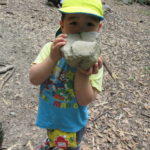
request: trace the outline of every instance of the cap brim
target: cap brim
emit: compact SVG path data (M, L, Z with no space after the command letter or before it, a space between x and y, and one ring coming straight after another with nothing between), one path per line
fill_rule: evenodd
M85 14L89 14L97 17L101 20L104 20L104 17L99 15L99 13L91 9L80 7L68 7L64 8L60 8L59 10L61 13L65 13L68 14L66 13L71 14L76 14L80 13Z

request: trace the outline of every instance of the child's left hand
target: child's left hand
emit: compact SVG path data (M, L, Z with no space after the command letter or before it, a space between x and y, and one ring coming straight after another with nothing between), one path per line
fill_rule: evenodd
M78 69L79 72L85 75L90 76L91 74L95 74L99 72L97 71L102 67L103 61L102 57L101 56L98 58L98 62L93 65L93 66L86 70L80 69Z

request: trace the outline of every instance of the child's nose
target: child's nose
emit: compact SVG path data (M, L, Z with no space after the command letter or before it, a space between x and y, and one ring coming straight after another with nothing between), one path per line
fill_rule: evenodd
M78 32L77 30L78 33L85 32L86 31L86 27L83 25L82 25L78 27Z

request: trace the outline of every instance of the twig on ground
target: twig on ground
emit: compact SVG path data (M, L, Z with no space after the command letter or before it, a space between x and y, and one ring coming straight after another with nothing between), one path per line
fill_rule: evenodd
M149 118L150 118L150 115L148 113L142 112L141 115L146 117Z
M19 144L15 144L13 145L6 150L11 150Z
M9 103L11 102L8 102L4 99L1 100L7 105L11 104Z
M0 2L0 5L7 5L7 2Z
M111 76L114 81L118 78L117 77L116 74L112 73L113 72L109 69L107 63L106 65L106 61L103 61L103 65L108 72L110 76Z
M125 134L133 136L136 136L137 138L137 134L126 132L118 130L115 131L119 132L123 132L121 133Z
M29 140L27 144L27 146L31 149L29 150L34 150L34 149L30 140Z
M13 70L11 72L7 72L5 76L3 78L3 82L1 84L0 88L1 90L6 83L12 76L15 70L13 67Z
M0 70L0 74L6 73L8 71L13 69L15 67L12 65L4 65L2 66L6 66L1 69Z
M92 143L92 150L94 150L95 140L95 138L93 136Z
M120 139L121 143L125 145L125 147L126 145L128 149L132 149L131 148L133 149L133 147L132 147L128 144L127 143L125 139L123 139L122 135L128 134L133 136L137 136L137 135L130 133L132 134L130 134L127 132L122 131L118 130L116 130L116 128L114 126L107 124L111 129L111 130L115 135L116 136ZM119 133L118 134L118 132L119 132ZM133 146L134 146L134 145L133 144Z
M108 113L106 112L102 114L100 113L91 121L93 122L97 121L99 118Z

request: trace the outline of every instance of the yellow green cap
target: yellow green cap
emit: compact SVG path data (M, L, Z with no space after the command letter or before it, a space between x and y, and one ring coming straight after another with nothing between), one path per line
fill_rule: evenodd
M60 12L65 13L73 13L73 14L77 13L90 14L98 17L102 20L104 19L103 14L103 9L101 0L63 0L62 8L59 9Z

